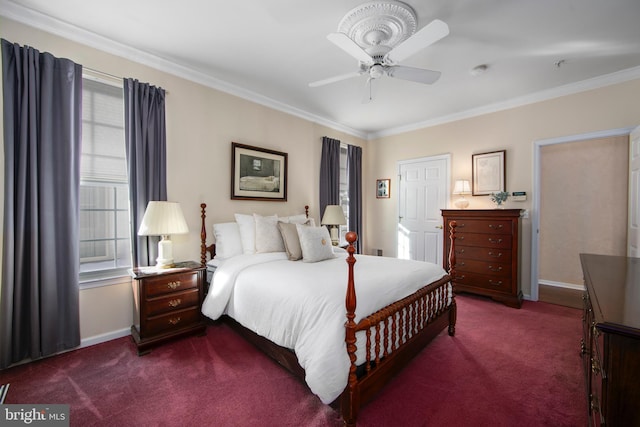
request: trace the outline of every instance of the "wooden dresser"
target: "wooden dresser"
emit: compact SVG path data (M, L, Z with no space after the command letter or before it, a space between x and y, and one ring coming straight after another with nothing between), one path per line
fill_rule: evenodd
M449 226L451 221L456 221L456 261L453 280L455 292L468 292L488 296L511 307L520 308L522 303L522 295L519 270L519 261L520 209L501 209L477 210L442 210L444 221L444 266L449 272L449 253L450 249Z
M206 326L201 314L201 307L203 299L203 287L205 275L205 268L194 262L177 263L174 269L158 270L151 268L137 268L130 271L133 278L132 284L135 305L134 324L131 328L131 333L140 355L148 353L151 347L164 341L188 334L195 333L204 333Z
M640 258L632 258L613 256L581 254L580 258L584 275L586 291L584 295L583 336L581 343L581 351L585 376L590 422L591 426L640 426Z

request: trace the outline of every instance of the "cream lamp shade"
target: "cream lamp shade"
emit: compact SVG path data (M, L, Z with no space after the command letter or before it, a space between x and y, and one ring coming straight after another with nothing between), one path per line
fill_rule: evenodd
M330 233L333 247L339 245L339 225L346 225L346 219L343 211L340 205L327 205L323 216L321 222L322 225L328 225L330 229Z
M464 196L470 194L471 194L471 189L469 180L456 180L454 186L453 194L462 196L454 203L457 208L464 209L469 206L469 201L466 200Z
M147 206L140 227L138 231L138 235L145 236L163 236L158 245L158 255L156 267L161 268L170 268L173 264L172 243L170 239L170 235L175 234L186 234L189 230L180 206L177 202L159 201L150 201Z

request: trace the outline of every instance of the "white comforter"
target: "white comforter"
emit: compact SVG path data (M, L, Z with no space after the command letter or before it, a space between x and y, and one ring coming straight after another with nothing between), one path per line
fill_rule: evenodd
M209 292L204 301L202 313L215 320L226 313L244 326L279 345L294 350L300 364L304 368L308 387L325 403L330 403L338 397L347 385L349 361L346 351L344 325L346 318L345 299L348 269L345 259L347 253L337 253L336 258L316 263L294 262L288 260L285 253L269 253L265 254L241 255L225 260L216 270ZM435 264L381 257L357 255L354 270L354 279L357 297L356 322L383 307L413 293L423 286L439 279L447 273ZM364 359L364 350L357 359Z

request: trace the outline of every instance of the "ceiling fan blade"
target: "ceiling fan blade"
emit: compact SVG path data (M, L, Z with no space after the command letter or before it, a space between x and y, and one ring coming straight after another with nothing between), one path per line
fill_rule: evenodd
M345 34L343 33L331 33L327 35L327 39L343 50L351 56L363 63L368 64L372 64L373 60L371 56L367 53L356 43Z
M360 71L352 72L340 75L325 79L309 83L309 87L316 87L325 85L347 79L360 76L363 73Z
M449 28L447 24L440 20L436 19L427 25L386 54L384 59L386 63L391 64L398 63L411 56L420 50L436 42L449 34Z
M390 66L385 69L388 76L405 80L426 84L431 84L437 81L441 77L441 72L437 71L404 66Z

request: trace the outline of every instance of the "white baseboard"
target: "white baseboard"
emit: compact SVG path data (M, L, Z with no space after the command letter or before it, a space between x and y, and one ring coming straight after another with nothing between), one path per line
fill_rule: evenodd
M82 339L81 340L81 344L79 348L87 347L109 341L115 339L130 335L131 333L130 328L123 328L123 329L110 332Z
M557 287L575 290L581 291L585 291L584 285L578 285L570 283L558 282L546 280L539 280L539 285L543 285L553 287Z

